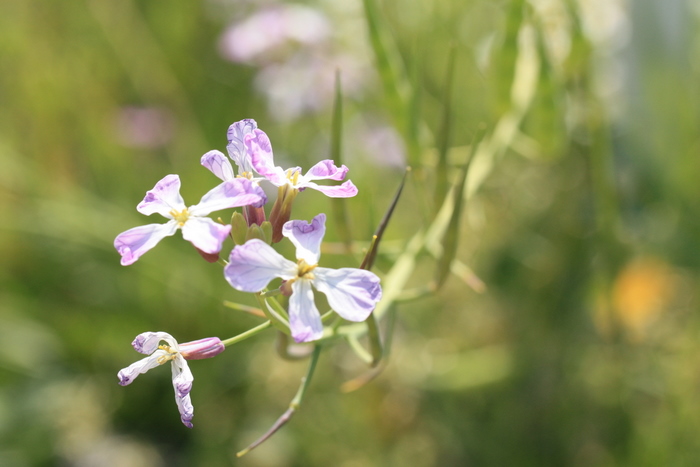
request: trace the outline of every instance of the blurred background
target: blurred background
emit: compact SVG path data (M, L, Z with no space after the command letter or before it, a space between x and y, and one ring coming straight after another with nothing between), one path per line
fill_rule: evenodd
M300 2L237 0L80 0L69 2L2 0L0 7L0 466L507 466L695 466L700 455L700 320L696 290L700 276L699 46L700 3L694 0L456 0L311 0ZM182 342L214 335L226 339L260 323L257 318L223 307L223 300L255 304L225 284L219 265L206 263L177 233L129 267L122 267L111 242L120 231L155 221L134 210L146 191L168 173L180 173L185 201L192 205L218 181L198 163L205 151L225 148L228 124L251 117L270 135L278 165L308 167L329 155L335 72L341 73L343 94L343 158L361 195L346 201L355 240L369 240L409 162L415 168L387 232L376 273L385 274L412 234L431 223L433 194L449 189L480 123L488 129L469 174L456 258L475 273L450 277L439 293L398 304L390 357L382 374L362 388L343 394L342 384L368 371L344 343L329 348L322 355L302 408L288 425L263 446L238 460L235 455L270 426L292 399L307 364L282 360L275 351L273 330L235 345L215 359L193 362L194 430L180 424L168 368L154 369L126 388L118 386L116 372L140 358L129 343L143 331L167 331ZM313 191L298 197L293 217L307 220L332 208L330 200ZM420 255L408 287L429 282L436 266L429 255ZM324 266L358 266L357 257L327 254ZM443 152L449 164L446 179L434 174ZM329 225L327 240L338 243L343 234Z

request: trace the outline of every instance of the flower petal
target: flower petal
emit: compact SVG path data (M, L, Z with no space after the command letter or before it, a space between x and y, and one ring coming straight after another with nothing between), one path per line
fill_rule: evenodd
M211 254L217 253L221 250L223 242L228 235L231 229L231 225L223 225L216 222L209 218L203 217L190 217L182 227L182 234L184 239L191 242L195 247L206 253Z
M136 227L128 230L118 235L114 241L114 246L121 256L121 264L126 266L131 264L138 260L140 256L147 252L152 248L161 240L167 236L171 236L176 232L178 225L176 221L172 220L164 224L152 224Z
M263 190L256 184L245 178L235 178L226 181L211 190L203 196L199 204L193 206L188 209L190 214L196 216L205 216L214 211L235 207L251 205L255 207L261 207L266 203L267 199Z
M292 336L296 342L309 342L321 338L323 334L323 327L320 315L314 301L313 292L310 281L304 279L300 279L293 282L292 287L292 294L289 299L289 319Z
M233 179L235 176L229 159L221 152L217 150L213 150L206 153L202 156L200 161L202 165L212 172L217 177L224 181Z
M275 185L280 186L285 184L287 179L284 170L280 167L275 166L271 144L266 134L262 130L256 129L253 132L245 136L244 141L248 155L249 155L251 164L255 171Z
M181 415L181 420L183 424L189 428L193 428L192 420L194 413L190 395L194 378L185 359L178 355L172 362L173 385L175 394L175 398L178 409Z
M191 402L191 396L188 394L180 398L176 393L175 398L178 409L181 415L181 420L184 425L189 428L193 428L192 420L194 413L193 406Z
M169 212L173 210L180 211L185 208L184 202L179 192L180 188L180 180L178 175L170 174L159 181L152 190L148 191L142 202L137 206L137 210L144 215L150 215L156 212L168 218L172 218Z
M145 332L137 335L132 343L132 347L138 352L144 354L149 355L156 351L161 341L167 342L170 347L174 348L175 351L179 350L178 343L172 335L164 332Z
M142 359L119 371L118 376L120 385L125 386L133 382L139 374L147 373L145 372L160 365L158 359L163 356L167 355L167 352L160 350L156 350L154 353L147 357Z
M296 273L296 264L283 257L264 241L257 239L251 239L243 245L237 246L231 251L228 264L224 269L224 276L231 286L238 290L246 292L258 292L265 288L270 281L276 277L287 279L293 278Z
M302 220L295 220L287 222L283 225L282 233L285 237L289 238L296 248L296 255L297 259L302 259L310 265L318 264L320 256L320 248L325 232L325 227L326 215L322 213L314 217L310 224Z
M240 172L252 172L253 169L251 163L250 158L247 152L244 140L245 136L253 132L257 127L256 121L252 119L246 119L236 122L229 126L227 133L227 137L228 141L227 150L231 159L235 162L238 167Z
M349 169L343 164L339 169L332 160L323 160L314 165L302 178L306 181L325 179L340 181L344 179Z
M339 185L328 186L324 185L319 185L313 182L306 182L303 186L303 188L310 188L321 192L327 196L333 198L346 198L355 196L358 192L357 187L349 180Z
M374 273L365 270L352 268L331 269L318 267L313 271L314 277L313 284L317 290L325 294L332 309L345 319L358 322L366 319L379 301L382 295L380 280Z

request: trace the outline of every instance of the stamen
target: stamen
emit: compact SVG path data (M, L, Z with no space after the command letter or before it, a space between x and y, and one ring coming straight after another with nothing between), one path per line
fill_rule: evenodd
M169 346L164 344L160 344L158 348L163 351L167 352L167 355L163 355L158 357L157 361L159 365L161 365L169 361L173 360L178 353L178 352L174 350Z
M287 172L287 178L293 186L297 185L300 174L300 172L301 171L297 170L293 172L292 173L290 168Z
M300 259L297 264L297 275L299 279L303 277L309 279L314 279L314 275L311 272L319 265L315 264L310 266L304 259Z
M189 213L187 209L188 208L186 208L181 211L174 210L176 209L171 210L169 214L173 217L173 219L177 221L180 227L182 227L186 222L189 218Z

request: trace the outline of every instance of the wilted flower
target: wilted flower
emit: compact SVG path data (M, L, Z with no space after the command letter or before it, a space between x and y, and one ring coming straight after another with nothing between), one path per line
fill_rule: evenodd
M207 254L217 254L221 249L223 241L230 232L231 225L222 225L205 216L217 210L248 205L261 206L266 202L266 196L260 187L243 178L238 178L226 181L205 194L198 205L186 207L180 193L180 178L172 174L161 179L137 207L138 211L148 216L156 212L170 220L164 224L152 224L136 227L119 234L114 241L114 246L122 257L121 265L130 265L164 238L172 235L181 228L184 239L189 241L198 249Z
M132 343L132 347L138 352L149 356L132 364L118 373L119 384L125 386L131 383L138 375L171 361L172 378L176 402L182 421L187 427L192 428L193 408L189 394L192 388L192 384L194 379L186 361L213 357L226 350L223 344L217 337L212 337L178 345L177 341L169 334L164 332L146 332L138 335ZM161 341L167 342L161 345Z
M291 240L296 247L297 262L295 263L284 258L265 242L255 239L235 247L230 255L229 263L224 270L225 278L235 289L246 292L261 292L275 276L284 279L283 290L289 295L289 318L292 335L297 342L306 342L318 339L323 335L323 327L318 309L315 304L312 287L325 294L332 309L346 320L358 322L365 320L381 298L382 294L379 277L369 271L353 268L330 269L319 267L320 247L325 231L326 214L319 214L309 223L297 220L287 222L283 228L283 235Z

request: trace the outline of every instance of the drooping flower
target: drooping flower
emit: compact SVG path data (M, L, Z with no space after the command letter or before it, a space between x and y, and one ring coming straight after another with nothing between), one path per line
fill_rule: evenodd
M235 289L246 292L261 292L276 276L284 280L282 288L289 295L289 316L292 335L297 342L307 342L319 339L323 333L323 327L318 309L315 304L312 286L326 295L330 307L344 319L357 322L365 320L376 306L382 295L380 279L370 271L353 268L332 269L319 267L320 247L325 231L326 214L319 214L309 223L297 220L287 222L283 228L283 235L291 240L296 248L297 263L286 259L263 241L254 239L235 247L230 254L229 263L224 269L225 278Z
M231 225L222 225L205 216L216 210L249 205L262 206L266 201L266 196L262 189L247 179L239 178L228 180L208 192L197 205L186 207L180 193L180 180L178 175L170 174L159 181L152 190L148 191L144 199L137 207L138 211L146 215L158 213L170 220L164 224L152 224L136 227L119 234L114 241L114 246L122 257L121 265L130 265L164 238L173 235L178 229L182 229L183 238L189 241L198 249L207 254L217 254L221 249L223 241L230 232Z
M194 378L186 361L213 357L224 351L225 347L219 338L212 337L186 343L180 344L169 334L164 332L145 332L137 336L132 343L135 350L148 356L119 371L118 376L120 385L125 386L134 381L138 375L167 362L171 362L172 378L176 403L181 416L182 423L192 429L193 408L190 395ZM160 344L163 340L167 344Z

